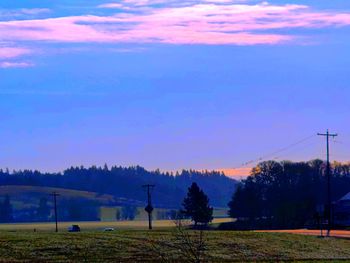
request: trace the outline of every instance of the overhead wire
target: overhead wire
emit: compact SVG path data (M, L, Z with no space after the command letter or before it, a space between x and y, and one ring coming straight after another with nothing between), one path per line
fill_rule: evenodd
M318 136L314 134L309 136L308 136L291 144L290 144L287 146L279 149L273 152L263 155L260 157L241 164L239 167L233 168L236 169L240 169L252 164L266 160L268 158L270 158L275 155L286 151L303 143L310 140L311 139L316 137ZM278 157L273 157L275 160L280 158L282 156L276 156Z

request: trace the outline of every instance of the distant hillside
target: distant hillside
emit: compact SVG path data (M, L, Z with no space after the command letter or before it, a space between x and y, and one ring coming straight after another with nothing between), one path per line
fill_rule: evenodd
M144 204L137 201L124 198L118 198L111 195L105 194L101 195L97 193L93 192L75 190L69 189L48 187L36 186L10 185L0 186L0 197L3 197L7 195L11 197L11 202L14 206L14 209L29 209L35 207L37 207L41 198L46 198L52 207L52 199L51 195L54 191L60 194L59 199L59 203L63 200L83 200L93 202L99 206L118 205L139 205Z
M144 202L123 198L119 198L106 194L101 195L97 193L93 192L82 191L60 188L36 186L10 185L0 186L0 211L6 196L10 197L11 211L12 209L11 218L5 221L0 218L0 223L9 222L23 222L50 221L54 220L54 206L52 194L54 192L60 193L57 199L58 213L60 220L65 221L75 220L79 221L92 220L112 221L121 220L126 220L125 216L130 214L130 210L124 210L125 207L131 207L135 208L134 220L147 220L147 215L144 209ZM153 215L153 219L168 219L174 217L174 210L167 208L155 208ZM214 208L214 217L227 217L228 208ZM40 211L43 207L39 205L43 200L47 208L44 215L40 215Z
M88 168L80 167L73 167L64 171L63 173L43 173L36 171L25 170L12 172L0 170L0 186L12 185L8 188L9 192L13 186L21 186L19 189L31 190L25 187L30 186L60 188L56 191L70 195L67 189L81 191L72 194L84 195L97 195L101 198L107 198L107 195L114 202L121 201L123 197L126 200L133 200L144 203L146 196L146 192L142 189L142 185L150 183L156 185L153 194L153 201L155 205L159 207L176 208L180 206L189 186L192 182L196 182L208 195L210 199L211 205L218 207L226 207L235 189L236 181L219 172L214 171L210 172L206 171L202 172L190 170L175 174L169 173L163 173L159 171L148 171L139 166L126 168L114 166L109 169L107 166L103 167L92 167ZM0 190L0 195L5 194L6 188L2 187ZM35 195L35 189L39 191L39 188L33 188L31 193ZM47 193L54 190L47 188Z
M142 208L145 202L124 198L116 197L112 195L92 192L61 188L57 188L40 186L8 185L0 186L0 223L9 222L19 222L52 221L54 218L54 205L52 193L54 192L59 193L57 200L58 214L59 220L63 221L100 220L100 208L104 206L109 207L117 206L124 207L138 207ZM9 199L9 205L6 210L5 200Z
M113 202L115 198L111 195L98 195L97 193L91 192L74 190L61 188L47 187L20 185L2 185L0 188L0 196L10 195L13 198L17 196L23 197L28 196L38 197L39 196L45 196L49 197L53 192L59 192L62 197L67 198L83 198L97 200L103 203Z

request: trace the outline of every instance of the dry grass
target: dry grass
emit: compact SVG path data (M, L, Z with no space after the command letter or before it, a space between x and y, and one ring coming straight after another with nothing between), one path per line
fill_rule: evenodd
M90 231L99 230L103 229L107 227L112 227L116 229L148 229L148 221L140 221L137 220L133 221L124 221L102 222L98 221L94 222L59 222L59 229L64 232L69 226L73 224L77 224L81 227L82 231ZM9 224L0 224L0 231L34 231L34 229L39 232L54 231L55 227L54 223L31 223ZM154 220L153 223L154 228L157 229L170 228L175 226L174 220ZM214 219L212 224L217 224L231 221L231 218L222 218L218 219Z
M166 262L187 262L181 251L169 245L176 242L172 229L159 229L154 231L138 230L122 230L106 233L99 231L89 231L78 233L69 233L29 232L25 231L15 232L0 231L0 250L1 260L6 261L21 262L25 261L30 262L34 261L49 262L55 261L68 262L160 262L159 254L153 251L150 244L157 243L163 255L166 255ZM206 244L205 258L209 262L224 262L269 261L273 262L280 261L306 261L317 260L321 261L350 260L350 240L342 239L320 239L316 237L281 233L232 232L212 231L205 231L204 235Z

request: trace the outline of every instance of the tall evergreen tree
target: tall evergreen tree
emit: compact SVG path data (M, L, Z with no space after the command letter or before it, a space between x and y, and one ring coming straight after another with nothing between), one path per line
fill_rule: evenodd
M184 215L190 217L195 224L196 227L198 223L203 224L207 224L212 221L213 217L213 208L209 206L209 199L205 193L200 189L196 183L192 183L191 187L188 188L188 190L187 197L183 200L183 204L184 209L183 211Z

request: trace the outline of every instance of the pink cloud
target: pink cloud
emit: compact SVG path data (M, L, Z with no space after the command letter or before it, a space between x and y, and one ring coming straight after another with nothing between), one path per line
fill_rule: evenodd
M15 58L21 56L26 55L31 53L31 50L25 48L13 47L4 47L0 46L0 59L4 59Z
M122 2L123 4L127 4L135 6L148 6L154 4L158 4L167 3L167 1L165 0L123 0ZM169 1L168 2L169 4Z
M17 59L21 57L32 53L33 52L29 49L20 47L18 47L0 46L0 68L25 68L34 66L33 63L20 61L13 61L13 59Z
M30 20L10 21L0 22L0 41L44 41L67 42L146 43L197 44L218 45L216 44L237 45L278 44L295 40L296 36L263 32L267 30L293 28L318 28L334 26L350 26L350 13L315 12L303 5L273 5L265 2L255 5L226 3L226 0L215 0L210 3L194 4L182 7L152 8L145 9L140 13L133 14L127 13L119 13L113 16L95 16L89 15ZM108 3L99 7L117 7L123 4L129 4L135 6L145 5L152 3L163 2L156 0L125 0L120 3Z
M124 8L125 6L123 4L119 3L105 3L107 4L102 4L97 7L100 8L108 8L115 9Z
M33 63L25 62L17 62L3 61L5 62L0 62L0 68L25 68L34 66L34 64Z
M222 172L227 176L237 179L240 179L248 177L250 175L252 168L246 167L244 168L229 168L219 169L216 171Z

